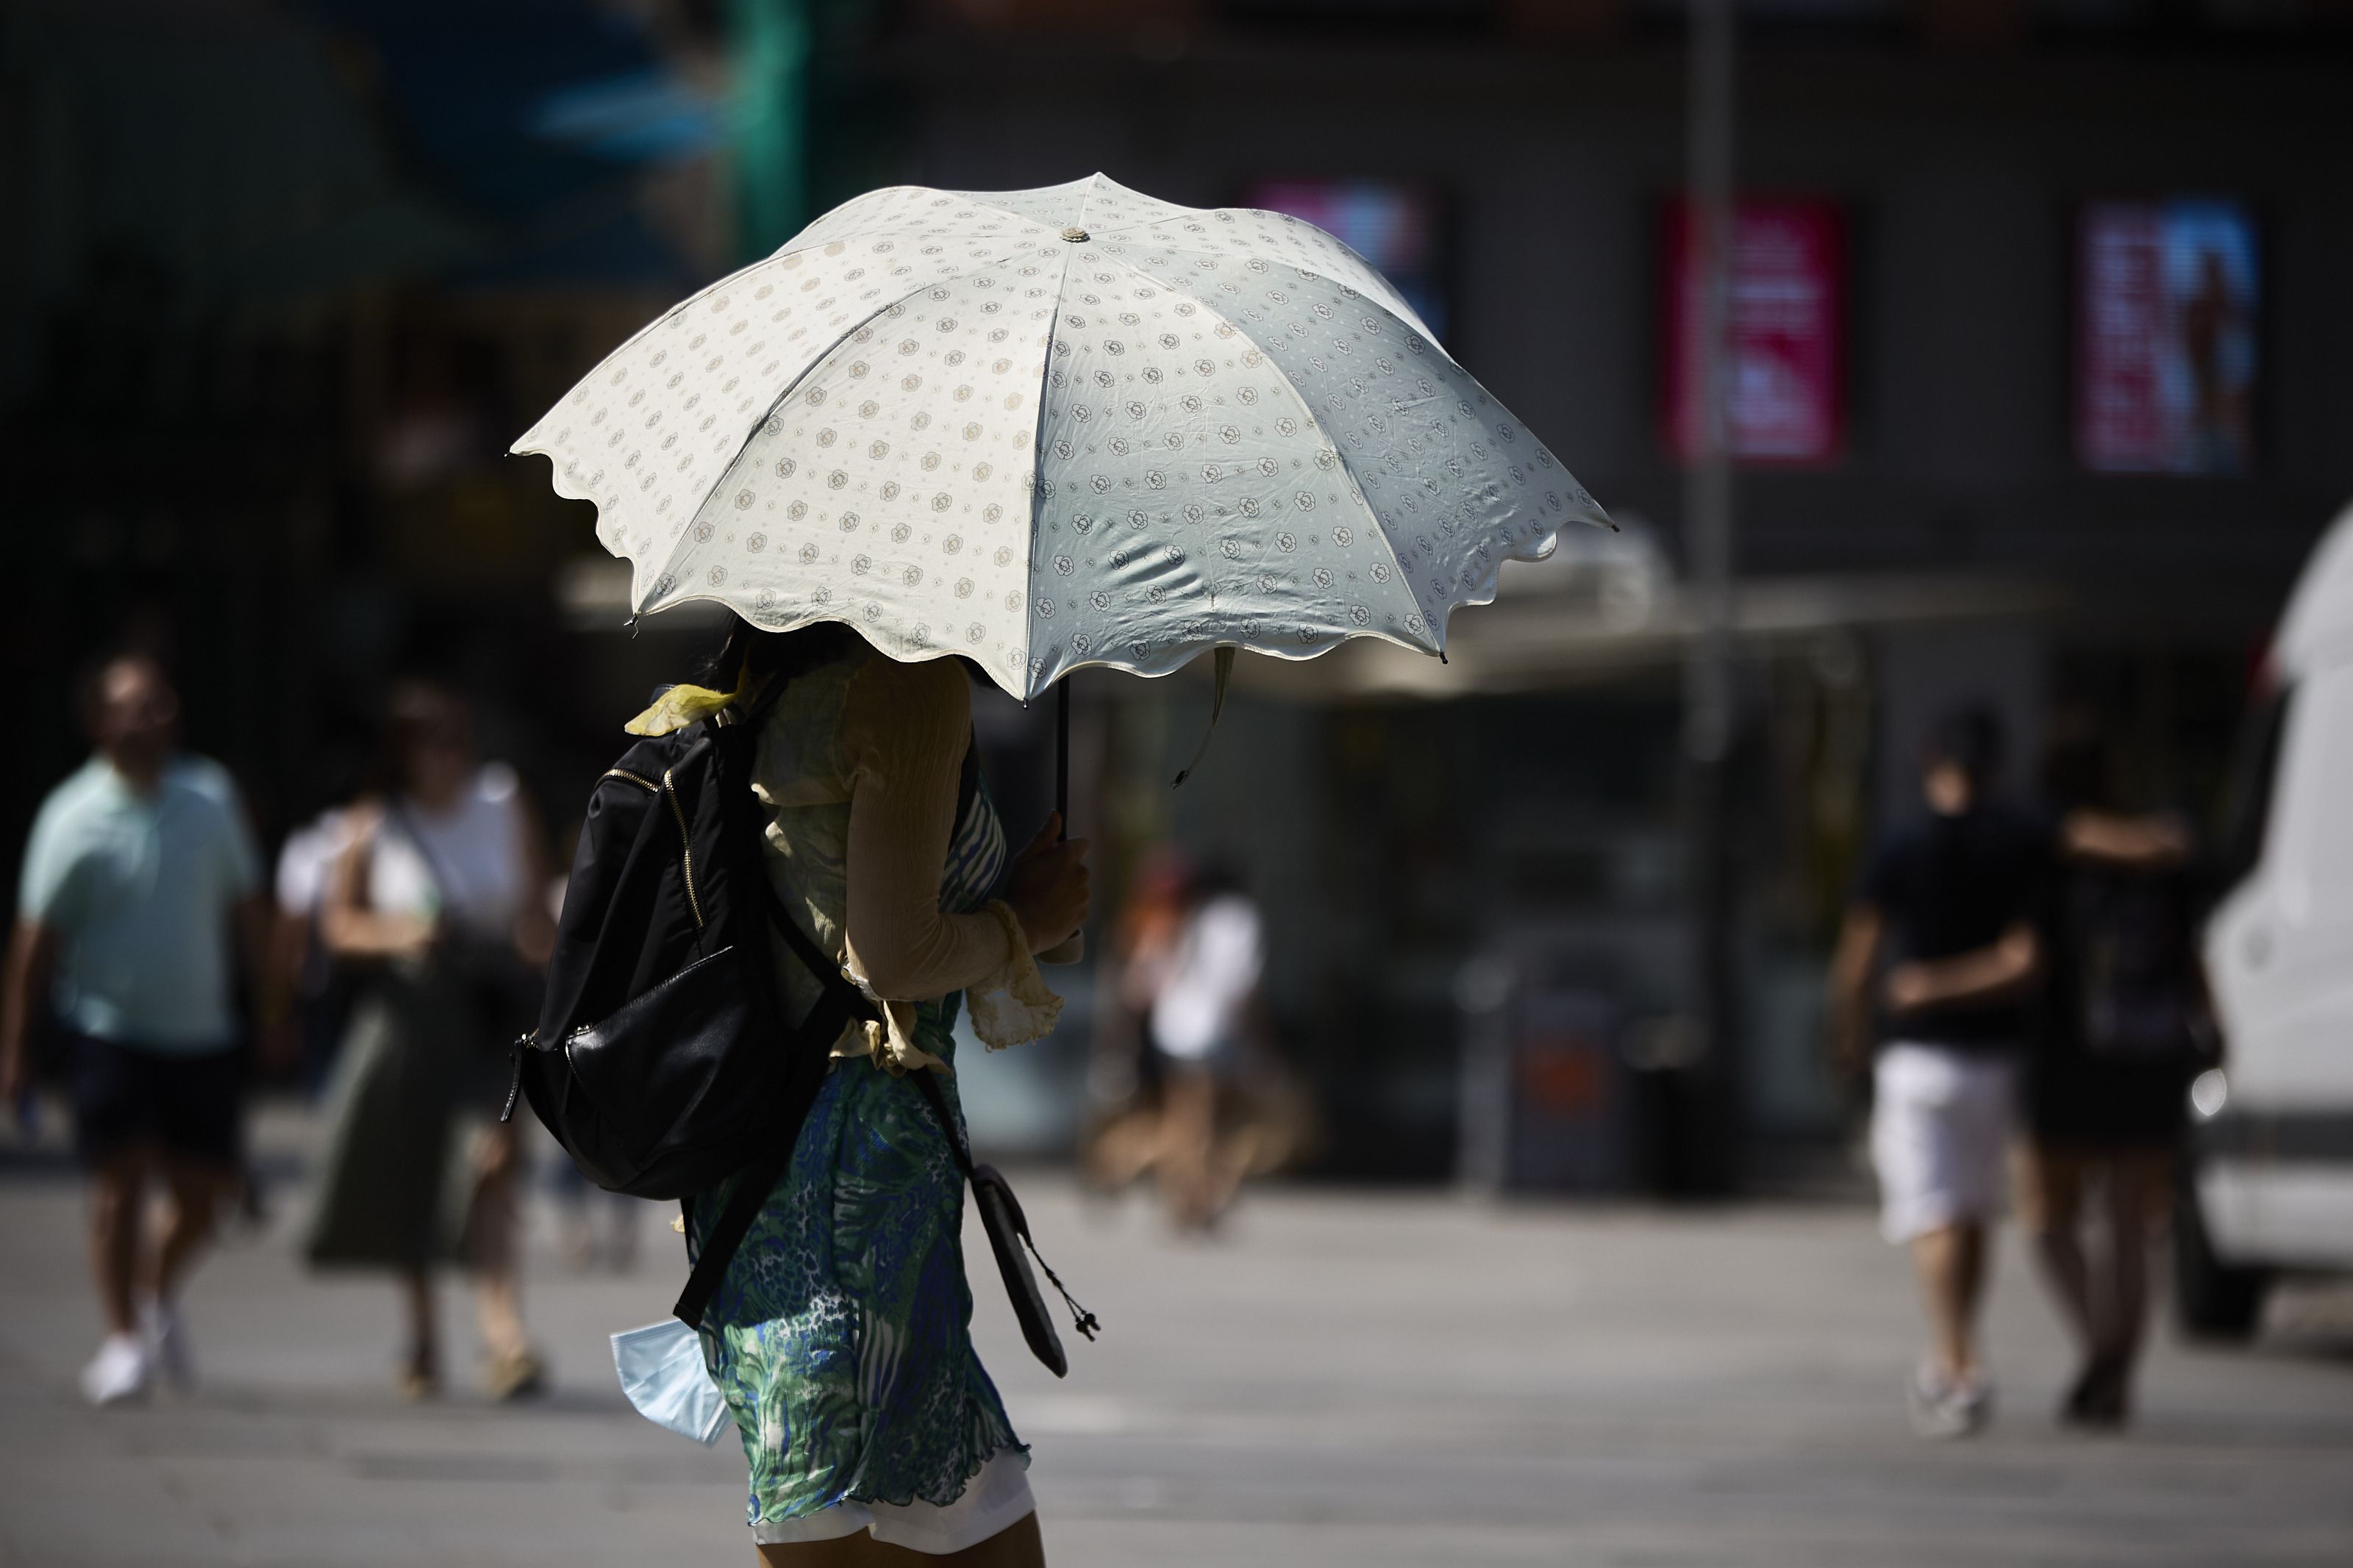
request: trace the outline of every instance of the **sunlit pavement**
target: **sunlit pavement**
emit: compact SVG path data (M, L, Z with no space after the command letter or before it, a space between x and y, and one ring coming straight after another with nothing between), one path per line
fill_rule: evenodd
M1060 1564L2316 1564L2353 1561L2353 1308L2340 1289L2290 1291L2253 1351L2157 1350L2133 1435L2107 1440L2058 1433L2048 1414L2068 1370L2064 1346L2013 1248L2002 1257L1990 1329L2002 1399L1995 1429L1976 1442L1924 1447L1905 1432L1898 1393L1916 1334L1905 1269L1856 1206L1747 1206L1704 1212L1473 1205L1444 1196L1281 1189L1253 1194L1219 1241L1176 1244L1142 1201L1096 1208L1043 1173L1021 1184L1047 1254L1106 1326L1059 1383L1028 1358L993 1279L976 1279L981 1346L1029 1441L1050 1558ZM438 1404L406 1405L392 1390L394 1299L382 1282L311 1279L292 1258L301 1193L281 1183L269 1226L213 1258L186 1303L205 1383L195 1397L98 1413L81 1404L73 1379L96 1334L80 1248L79 1191L58 1163L15 1156L0 1180L0 1563L53 1568L101 1563L633 1564L750 1562L733 1434L707 1451L638 1420L616 1391L604 1335L663 1315L681 1270L663 1210L644 1208L640 1268L624 1278L565 1272L545 1212L534 1216L532 1318L556 1369L551 1395L524 1407L495 1408L460 1383ZM262 1140L288 1165L311 1129L280 1114ZM470 1342L463 1300L447 1301L453 1347Z

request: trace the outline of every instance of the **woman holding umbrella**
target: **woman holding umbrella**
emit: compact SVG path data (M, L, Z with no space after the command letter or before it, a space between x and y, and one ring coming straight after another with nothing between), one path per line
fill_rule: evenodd
M1013 858L983 782L964 787L971 737L969 679L957 660L896 663L838 625L771 635L739 623L712 664L709 687L674 687L630 728L659 735L739 695L749 705L770 698L756 763L772 881L791 917L871 995L884 999L884 1023L847 1027L790 1163L702 1319L706 1359L741 1429L751 1470L750 1521L763 1559L777 1563L867 1561L875 1542L990 1565L1042 1562L1023 1447L969 1341L972 1303L959 1246L963 1172L910 1074L939 1070L946 1104L956 1104L952 1028L966 998L976 1035L993 1049L1043 1037L1060 1011L1033 962L1082 927L1090 894L1084 840L1061 840L1056 816ZM815 982L791 963L777 966L793 1014L815 1005ZM692 1205L698 1217L723 1212L732 1183Z
M1034 191L965 194L902 186L868 194L821 217L780 251L676 306L608 356L513 447L552 458L558 492L596 503L599 542L631 563L634 613L716 599L765 636L740 630L703 689L676 689L638 723L652 733L785 679L762 740L771 873L787 905L887 1006L888 1025L846 1045L763 1221L728 1268L702 1341L752 1458L754 1529L772 1561L809 1561L855 1532L976 1562L1038 1562L1015 1439L964 1337L953 1156L897 1070L942 1067L958 987L990 1044L1042 1034L1055 1007L1028 962L1074 931L1085 908L1082 847L1058 845L1056 820L1012 864L1000 902L985 901L1004 849L984 788L960 806L968 715L964 660L1024 703L1090 664L1162 676L1214 649L1219 690L1238 648L1303 659L1364 635L1439 655L1452 606L1492 599L1502 562L1547 555L1563 522L1609 524L1588 493L1441 349L1387 280L1329 235L1277 213L1176 207L1097 176Z

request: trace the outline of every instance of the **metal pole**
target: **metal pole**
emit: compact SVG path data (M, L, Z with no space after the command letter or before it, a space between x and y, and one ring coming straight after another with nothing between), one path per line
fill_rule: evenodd
M1730 633L1734 526L1725 411L1726 345L1733 217L1735 0L1693 0L1692 18L1689 139L1690 234L1702 277L1697 374L1702 406L1684 492L1690 570L1699 613L1698 655L1691 663L1685 748L1695 762L1716 763L1728 752L1731 734Z
M1732 619L1735 526L1726 405L1734 213L1736 0L1692 0L1688 118L1689 234L1701 275L1697 375L1700 412L1684 490L1688 564L1699 625L1686 672L1685 749L1696 1026L1689 1069L1682 1077L1672 1148L1662 1152L1668 1184L1685 1191L1718 1190L1728 1183L1736 1003L1729 766L1734 733Z

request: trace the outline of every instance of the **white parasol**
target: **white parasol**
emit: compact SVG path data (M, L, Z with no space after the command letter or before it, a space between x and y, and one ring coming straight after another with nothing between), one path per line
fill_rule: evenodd
M1450 356L1377 270L1317 227L1270 211L1176 207L1096 176L1063 185L1003 194L885 188L835 208L778 252L677 305L615 352L513 446L553 458L557 489L597 504L599 541L633 564L633 612L714 599L770 630L843 621L896 659L967 655L1010 695L1027 701L1072 669L1095 664L1164 675L1211 647L1305 658L1359 635L1441 654L1451 609L1492 599L1502 562L1543 558L1564 521L1609 525L1588 491Z

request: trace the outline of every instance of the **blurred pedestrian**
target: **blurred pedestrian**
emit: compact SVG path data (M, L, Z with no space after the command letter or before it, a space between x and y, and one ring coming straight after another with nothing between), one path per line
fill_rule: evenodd
M79 1152L91 1176L91 1255L108 1331L80 1384L91 1402L107 1405L142 1394L157 1374L183 1387L194 1378L188 1332L178 1304L191 1268L242 1167L241 1101L247 1069L234 1004L233 956L241 947L263 1011L276 1010L263 975L268 915L259 893L259 863L233 782L219 764L176 750L178 699L163 668L150 658L129 654L105 663L86 688L83 712L96 754L43 802L26 849L0 1015L0 1094L12 1103L31 1073L34 1031L51 1022L65 1034ZM158 1176L170 1195L169 1216L151 1250L142 1232L149 1181ZM269 1016L261 1045L278 1055L280 1019Z
M2042 960L2036 921L2054 865L2053 830L2038 816L1992 798L2003 744L1999 722L1989 711L1967 708L1936 724L1922 759L1926 816L1889 834L1875 850L1847 916L1832 963L1831 1013L1837 1064L1859 1072L1877 1019L1871 1148L1882 1192L1882 1229L1889 1242L1910 1247L1929 1320L1932 1342L1907 1385L1913 1426L1924 1436L1957 1436L1975 1431L1989 1415L1992 1388L1974 1332L1987 1268L1988 1230L1999 1209L2004 1153L2012 1125L2020 1058L2029 1039L2029 1003ZM1894 959L1874 987L1883 952Z
M585 1272L602 1264L615 1273L628 1273L635 1268L643 1201L622 1193L601 1191L568 1156L557 1160L551 1168L547 1185L557 1213L560 1253L575 1271ZM543 896L550 921L560 922L570 874L585 823L576 818L563 837L556 862L563 868L550 878Z
M415 1398L437 1393L442 1377L432 1276L439 1263L460 1262L473 1272L487 1390L499 1399L522 1396L540 1387L544 1370L526 1334L519 1299L520 1124L498 1122L509 1043L532 1025L553 929L541 896L547 879L536 826L512 769L476 756L470 708L455 693L418 681L397 687L387 710L381 797L354 810L350 840L332 868L321 910L321 932L332 955L363 970L363 985L330 1086L331 1131L307 1251L315 1266L385 1268L401 1278L408 1335L401 1384Z
M1238 1081L1246 1060L1264 962L1263 921L1257 905L1230 869L1212 865L1193 879L1184 925L1149 1010L1149 1036L1162 1066L1160 1135L1155 1164L1170 1217L1183 1232L1206 1232L1224 1214L1240 1186L1249 1157L1220 1134L1220 1100Z
M569 1269L582 1273L601 1268L616 1274L628 1274L635 1268L638 1258L638 1233L645 1202L624 1194L598 1190L567 1156L554 1163L547 1180L547 1190L555 1208L558 1228L557 1247Z
M1183 935L1191 901L1192 869L1175 846L1162 845L1145 852L1127 879L1127 892L1111 925L1109 944L1099 969L1092 1047L1089 1071L1087 1119L1080 1139L1082 1170L1095 1191L1116 1192L1154 1168L1161 1140L1162 1068L1150 1037L1149 1018Z
M1263 964L1261 914L1233 875L1215 866L1198 875L1174 847L1162 847L1141 860L1113 931L1090 1080L1091 1118L1082 1139L1082 1169L1098 1191L1113 1192L1147 1175L1155 1177L1167 1211L1181 1232L1203 1234L1230 1207L1244 1180L1280 1169L1316 1144L1321 1121L1306 1087L1271 1047L1258 982Z
M2060 1419L2071 1425L2113 1428L2126 1423L2147 1310L2148 1254L2168 1216L2189 1080L2207 1060L2211 1035L2196 954L2186 830L2162 818L2140 819L2138 844L2114 844L2106 858L2075 858L2064 868L2044 931L2050 957L2046 1007L2029 1075L2029 1135L2018 1158L2018 1209L2051 1289L2084 1353L2083 1366L2061 1402ZM2104 816L2124 825L2097 724L2087 713L2065 716L2045 756L2044 790L2051 805L2070 819ZM2085 1248L2087 1228L2099 1244Z

